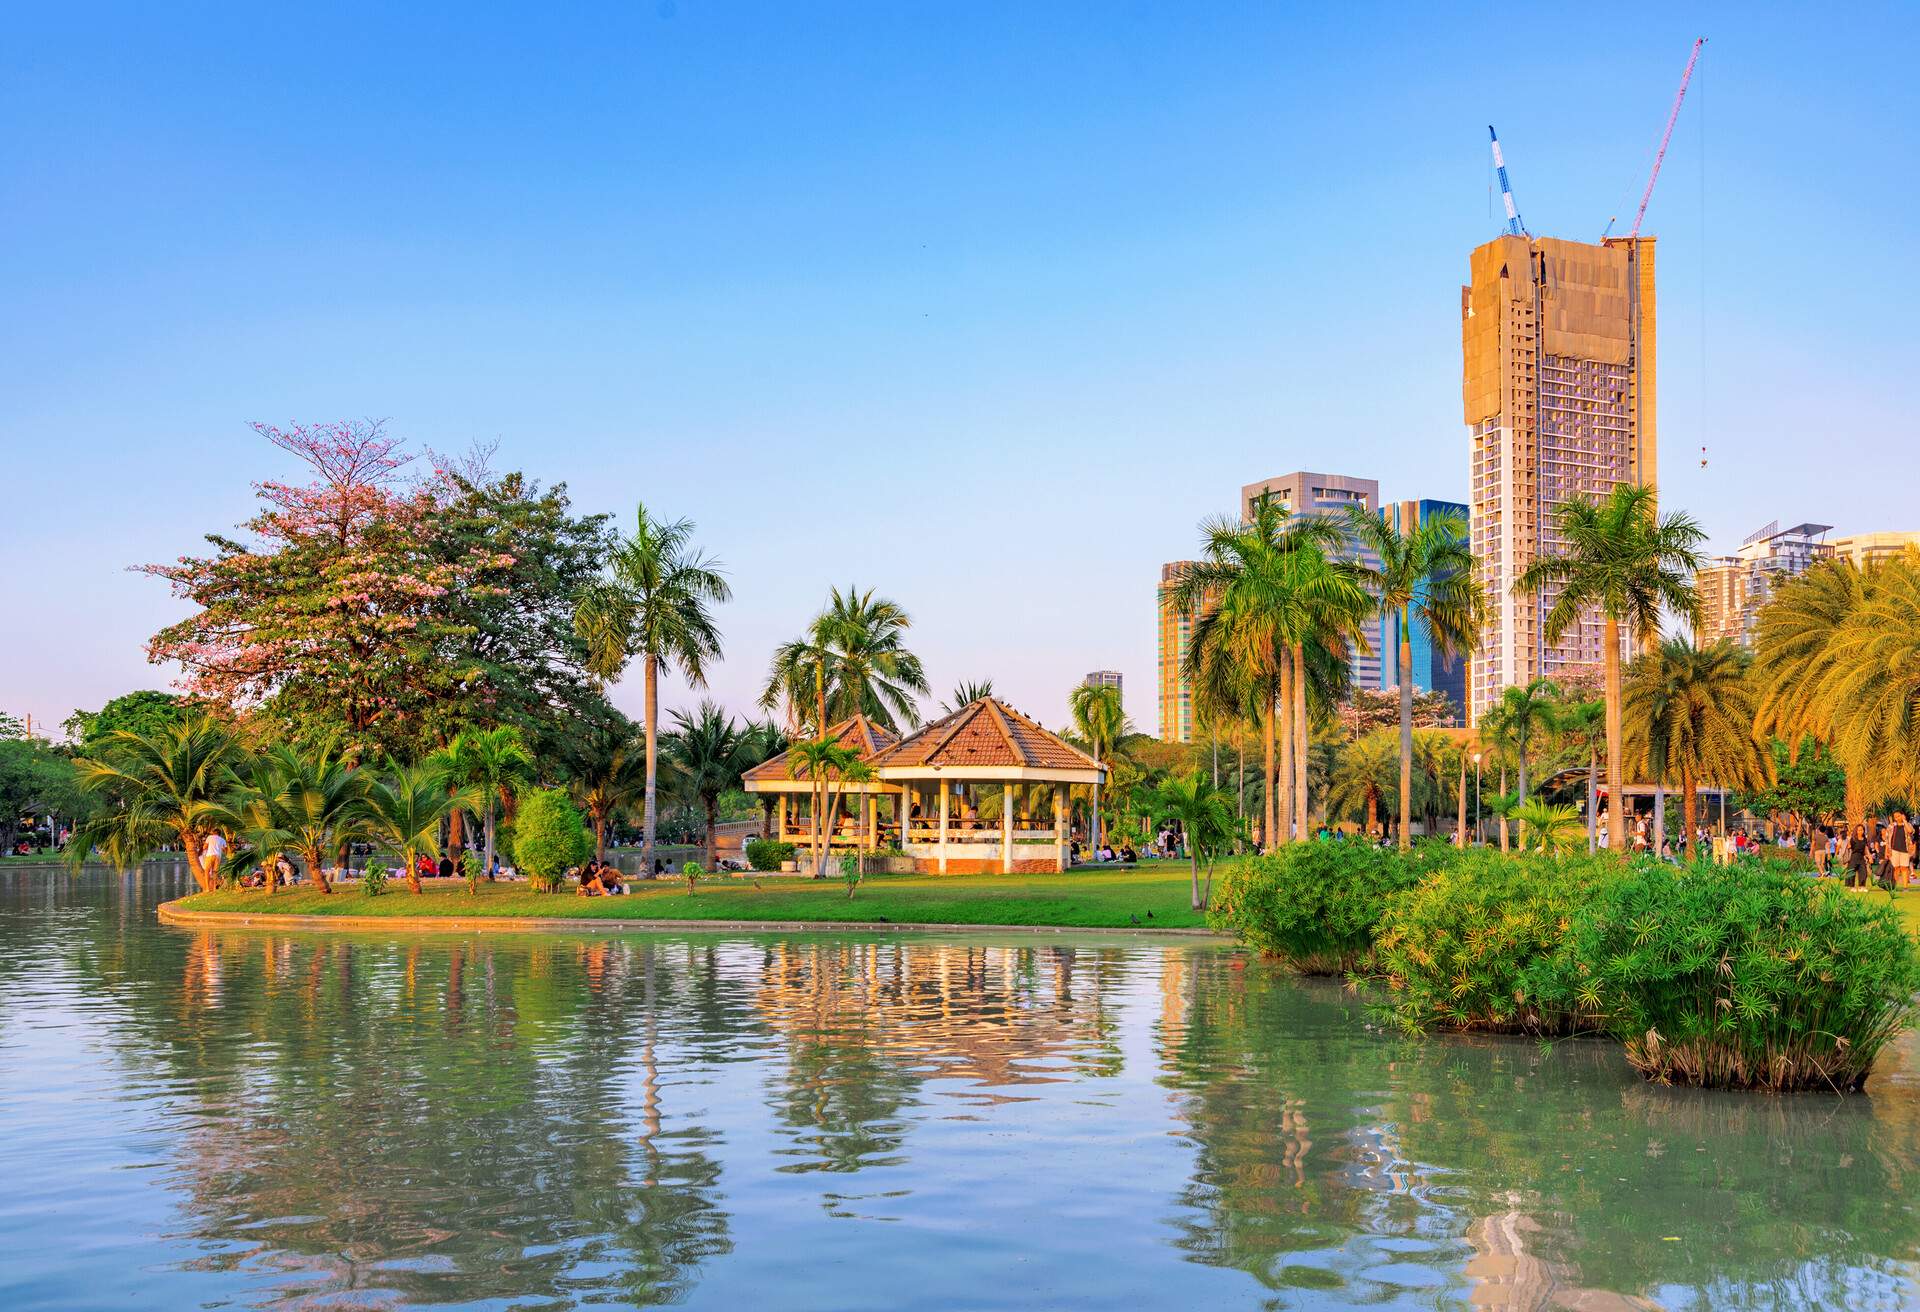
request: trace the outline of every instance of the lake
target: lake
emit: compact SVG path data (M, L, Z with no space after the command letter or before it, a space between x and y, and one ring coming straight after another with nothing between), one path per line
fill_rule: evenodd
M1896 1045L1862 1098L1706 1095L1645 1087L1606 1044L1444 1038L1413 1043L1372 1027L1363 1001L1205 942L1071 935L671 934L404 936L170 930L153 922L153 905L190 887L180 874L0 872L0 1309L683 1306L705 1308L1335 1308L1912 1307L1920 1229L1907 1182L1920 1165L1920 1068L1911 1036Z

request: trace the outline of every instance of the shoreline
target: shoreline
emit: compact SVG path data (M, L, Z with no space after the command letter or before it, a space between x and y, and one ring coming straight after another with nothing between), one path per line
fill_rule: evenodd
M1060 935L1109 935L1233 943L1232 937L1201 927L1018 925L966 923L833 920L670 919L634 919L606 917L444 915L395 916L315 915L242 911L201 911L180 907L181 898L162 903L155 909L159 923L185 929L384 930L451 934L535 932L682 932L695 931L784 933L828 931L878 933Z

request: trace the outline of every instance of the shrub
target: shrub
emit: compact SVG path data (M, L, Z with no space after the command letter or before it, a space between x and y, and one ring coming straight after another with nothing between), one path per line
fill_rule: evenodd
M1570 919L1604 881L1619 876L1625 865L1609 854L1553 859L1513 856L1479 848L1389 899L1376 935L1374 965L1394 994L1387 1008L1396 1022L1411 1032L1433 1027L1541 1034L1571 1033L1580 1019L1578 1006L1558 986L1552 963L1564 949Z
M383 892L387 881L387 875L385 867L370 860L362 873L361 884L363 893L368 896L378 896Z
M745 846L745 854L750 865L756 872L774 872L779 870L784 862L795 859L795 844L773 839L751 839Z
M863 876L863 860L859 855L845 854L839 860L839 871L845 883L848 899L853 897Z
M695 860L688 860L682 864L681 873L686 882L688 894L692 896L697 894L696 881L706 874L699 862Z
M515 862L534 888L550 892L557 888L567 869L586 861L592 847L581 816L563 791L549 788L535 790L522 798L516 817L513 853Z
M1365 843L1321 841L1289 844L1276 853L1229 866L1209 914L1209 923L1308 974L1342 974L1358 969L1371 953L1376 926L1391 894L1414 885L1426 872L1458 860L1458 850L1442 844L1421 844L1406 856Z
M1602 1016L1607 1031L1624 1043L1629 1063L1650 1080L1720 1088L1858 1090L1881 1049L1908 1021L1920 980L1920 951L1885 900L1851 894L1831 881L1808 879L1784 863L1760 862L1681 869L1655 862L1637 862L1619 878L1605 883L1572 919L1554 987L1583 1010Z

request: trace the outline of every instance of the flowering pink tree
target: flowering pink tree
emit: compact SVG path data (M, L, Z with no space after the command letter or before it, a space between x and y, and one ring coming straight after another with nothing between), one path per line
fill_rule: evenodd
M251 541L208 535L214 553L143 567L196 607L193 614L154 636L148 658L182 665L187 690L270 720L284 731L309 740L338 736L351 754L382 751L411 756L431 737L437 710L466 694L473 671L457 658L466 636L449 595L484 587L501 561L478 550L448 554L434 537L445 479L409 479L405 472L412 459L381 422L346 422L277 428L256 423L255 431L311 468L311 482L259 482L260 511L243 526Z

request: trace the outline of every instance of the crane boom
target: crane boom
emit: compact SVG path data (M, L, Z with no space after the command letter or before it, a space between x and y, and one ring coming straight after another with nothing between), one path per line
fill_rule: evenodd
M1525 231L1516 207L1499 142L1493 126L1489 124L1492 158L1498 174L1507 221L1508 232L1512 235L1522 235Z
M1706 38L1696 38L1669 114L1648 182L1642 196L1632 229L1628 235L1629 239L1637 238L1648 206L1685 96Z

